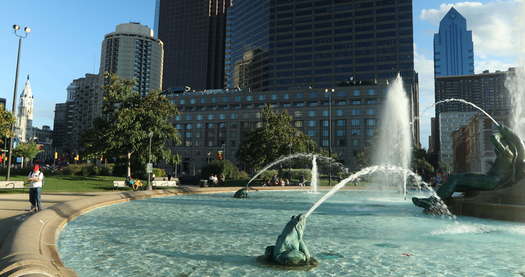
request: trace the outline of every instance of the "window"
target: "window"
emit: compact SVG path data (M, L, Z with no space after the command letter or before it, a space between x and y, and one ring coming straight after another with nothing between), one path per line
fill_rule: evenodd
M322 134L324 137L328 137L329 135L329 130L324 129L322 132Z
M360 141L356 139L353 139L352 141L352 145L355 146L359 146L360 145Z
M237 113L231 113L230 118L233 119L237 119L238 117Z
M359 100L352 100L352 105L357 105L361 104L361 101Z
M283 99L288 100L289 98L289 94L284 94L283 97Z
M360 115L360 110L358 109L352 109L352 115L355 116Z
M329 116L329 112L325 110L322 112L322 115L326 117L327 116Z
M376 119L367 119L366 121L366 125L369 126L376 126Z
M258 100L262 101L265 100L265 95L259 95L258 98Z
M192 128L192 124L190 123L191 124L186 124L186 129L191 130Z
M354 90L352 94L354 96L360 96L360 90Z
M214 115L213 114L209 114L207 118L209 119L207 120L213 120L214 119Z
M253 101L253 96L249 95L251 96L246 96L246 101Z
M197 128L199 129L203 127L203 124L201 123L197 123L196 125L196 129Z
M181 116L179 115L178 114L175 118L176 121L180 121L181 120Z
M199 114L198 116L197 114L197 120L202 120L203 119L203 115Z
M324 120L322 121L323 127L328 127L329 125L329 121L328 120Z
M352 119L351 122L351 126L360 126L360 120L358 119Z
M316 121L314 120L309 120L307 123L308 127L315 127L316 125Z
M336 126L342 127L346 126L346 120L342 119L338 119L340 120L336 120Z
M343 130L336 130L336 136L339 137L344 137L345 135L345 131Z
M294 122L294 126L297 128L301 128L303 125L303 121L299 120L297 120Z
M223 114L219 114L219 119L224 120L225 119L225 115Z
M311 117L315 117L316 115L316 111L308 111L308 116Z
M374 108L371 108L367 109L367 115L376 115L376 109Z
M373 89L368 89L367 94L371 96L376 95L376 91Z
M196 102L197 101L193 98L190 99L190 104L195 104Z
M303 112L301 111L295 111L294 113L294 117L302 117L303 116Z
M343 116L344 114L343 110L336 110L336 114L335 112L336 116Z
M375 130L373 129L367 129L367 136L370 137L374 136L375 132Z
M313 137L317 134L316 133L315 130L308 130L307 133L308 136Z
M272 94L271 97L272 100L277 100L278 98L279 97L275 94Z
M325 139L326 140L322 140L322 146L324 147L328 147L329 145L329 140Z
M360 136L361 134L361 130L359 129L351 129L351 135L354 136Z

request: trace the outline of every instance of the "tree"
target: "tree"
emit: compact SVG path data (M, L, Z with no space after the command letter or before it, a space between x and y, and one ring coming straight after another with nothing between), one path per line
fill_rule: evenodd
M12 125L14 124L15 120L13 116L10 112L4 110L0 110L0 142L3 142L3 139L7 137L11 137L12 133Z
M434 168L429 161L429 156L425 149L421 148L416 147L418 146L413 146L412 157L412 162L411 164L412 170L422 176L424 180L429 180L434 174Z
M237 154L240 160L247 168L256 169L261 167L275 160L281 156L288 155L291 153L304 152L312 152L317 151L317 147L314 141L299 130L293 127L291 123L292 117L285 111L275 112L267 105L262 111L262 126L249 132L241 144Z
M176 157L168 146L180 143L180 137L170 120L179 114L177 107L158 91L152 91L144 96L133 90L134 81L121 79L114 74L105 74L106 85L104 86L103 115L94 121L94 127L82 135L85 154L93 158L105 157L124 158L127 164L127 175L131 177L131 168L132 162L138 168L143 168L148 159L149 139L152 132L151 145L152 161L162 160L169 164L175 163Z
M30 142L26 143L19 143L15 149L14 149L13 153L15 157L23 157L24 159L23 166L24 166L28 163L26 162L33 160L38 154L44 150L39 149L41 148L35 143L37 142Z

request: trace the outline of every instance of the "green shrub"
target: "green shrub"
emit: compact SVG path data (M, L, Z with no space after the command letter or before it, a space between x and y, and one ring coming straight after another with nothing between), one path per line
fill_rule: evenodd
M282 177L286 178L290 180L300 180L303 175L306 180L312 179L311 178L311 169L295 169L287 170L287 169L282 171Z
M163 177L167 176L165 170L160 168L153 168L153 174L157 177L155 178Z
M219 175L223 174L227 180L236 180L241 178L241 174L238 168L231 162L227 160L214 160L202 169L201 178L208 179L212 174Z
M250 179L250 177L248 173L244 171L240 171L239 174L239 178L237 179L241 180Z
M273 176L278 174L278 171L276 170L267 170L264 172L260 175L259 175L258 179L267 180L271 179Z

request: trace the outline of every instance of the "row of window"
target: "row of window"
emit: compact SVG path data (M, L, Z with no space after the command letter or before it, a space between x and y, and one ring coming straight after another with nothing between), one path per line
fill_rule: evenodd
M175 104L195 104L199 103L202 104L206 104L208 100L211 103L217 103L220 101L224 103L229 103L232 101L236 102L240 102L244 99L246 101L250 102L256 100L260 101L271 100L277 100L281 99L285 100L289 100L293 98L298 99L304 99L305 97L312 98L317 98L321 96L328 97L328 93L318 92L312 92L304 93L300 92L300 93L291 94L287 93L280 94L264 95L258 95L256 96L252 95L240 96L241 95L233 96L226 96L218 97L202 98L196 99L198 98L180 99L178 102L175 98L171 101ZM336 97L359 96L363 95L374 96L378 94L378 92L376 89L372 89L362 90L357 89L350 92L348 91L337 91L332 94Z
M323 127L329 127L329 120L323 120L319 121L315 120L295 120L293 124L296 128L311 127L317 127L318 124ZM368 119L350 119L350 126L355 127L360 127L362 122L364 122L365 126L373 128L377 126L377 119L370 118ZM209 129L216 128L225 129L227 125L223 122L218 123L196 123L195 126L197 129L201 129L205 127ZM193 123L188 123L186 124L176 124L175 126L177 130L192 130L194 125ZM346 127L348 121L344 119L338 119L333 121L336 127ZM249 128L253 127L250 122L242 122L241 127L244 128ZM257 128L262 127L262 122L256 122L254 126ZM232 123L229 128L236 128L238 127L237 123ZM355 135L352 130L352 135Z

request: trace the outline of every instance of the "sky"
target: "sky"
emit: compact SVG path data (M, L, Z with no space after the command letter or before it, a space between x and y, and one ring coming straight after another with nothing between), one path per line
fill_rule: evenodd
M25 0L0 0L0 98L6 98L10 110L14 83L16 62L17 40L12 31L12 25L30 26L32 31L23 42L20 70L18 98L21 92L27 74L29 74L34 97L34 126L48 125L53 127L54 105L65 101L67 87L73 79L82 77L87 73L98 73L101 44L105 34L113 32L117 23L138 22L153 28L154 24L155 0ZM434 113L433 108L426 109L434 102L433 59L433 34L437 32L440 20L452 5L466 17L468 29L473 31L476 74L485 70L506 70L511 66L516 66L519 53L516 46L520 44L515 34L519 34L515 23L519 14L524 14L520 8L525 0L489 0L469 1L413 0L414 37L415 51L415 68L419 75L420 88L421 140L424 147L428 147L428 137L430 133L430 118Z

